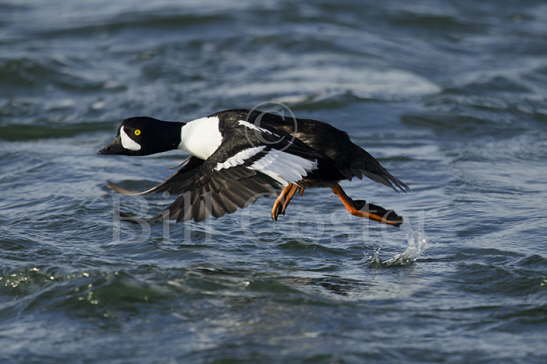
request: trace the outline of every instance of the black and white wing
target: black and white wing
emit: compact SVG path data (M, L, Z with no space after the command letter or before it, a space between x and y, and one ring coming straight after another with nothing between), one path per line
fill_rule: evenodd
M278 187L276 181L265 175L258 173L243 166L237 166L217 171L213 169L209 163L205 162L199 169L181 183L177 183L174 189L178 191L179 195L175 201L156 218L167 218L181 221L190 220L201 221L210 216L220 217L226 214L235 212L238 208L245 208L262 196L275 194Z
M247 124L276 133L286 133L302 142L313 150L320 151L334 163L334 167L342 175L339 179L363 178L365 176L376 182L383 184L397 191L408 191L409 187L403 182L391 174L381 165L379 161L362 148L352 142L347 133L327 123L311 119L295 118L291 115L286 116L254 110L227 110L212 115L219 115L226 114L239 120L248 120Z
M312 149L266 130L252 130L254 133L247 133L245 129L227 127L223 132L224 141L214 154L197 167L165 182L156 191L165 190L179 195L175 201L155 219L167 218L179 221L190 220L201 221L210 216L219 217L250 205L262 196L276 194L280 188L292 183L296 183L317 168L319 155Z

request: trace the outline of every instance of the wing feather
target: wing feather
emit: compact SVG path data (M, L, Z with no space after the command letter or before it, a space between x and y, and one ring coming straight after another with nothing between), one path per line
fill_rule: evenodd
M187 220L201 221L210 216L219 217L234 212L239 208L243 208L257 200L260 196L275 194L280 185L275 180L258 172L251 170L244 166L238 166L216 171L209 167L212 163L205 163L191 179L185 183L185 189L167 209L151 220L157 220L166 217L180 222Z
M135 191L126 189L110 181L107 181L107 186L114 191L121 194L133 196L140 196L152 193L167 191L172 194L176 194L178 189L178 184L197 168L202 165L204 161L195 157L190 157L181 163L182 167L175 173L168 178L163 182L151 188L144 191Z

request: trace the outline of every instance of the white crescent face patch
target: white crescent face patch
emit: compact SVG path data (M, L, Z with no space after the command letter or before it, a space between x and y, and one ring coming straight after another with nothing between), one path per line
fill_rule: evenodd
M126 127L122 127L120 130L121 142L122 146L126 149L133 151L137 151L141 150L141 145L136 142L128 136L124 129Z

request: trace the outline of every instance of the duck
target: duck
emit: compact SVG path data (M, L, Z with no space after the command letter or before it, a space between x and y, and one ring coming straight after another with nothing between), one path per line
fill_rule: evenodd
M262 196L276 196L271 211L272 220L277 221L280 215L285 215L290 203L297 193L302 196L307 188L329 188L351 215L394 226L400 226L404 219L393 211L362 200L355 200L348 196L340 185L340 181L367 178L399 192L409 192L409 186L388 172L375 157L351 141L349 134L326 122L277 114L253 109L229 109L186 122L165 121L143 116L126 118L119 124L114 141L100 150L98 154L109 155L145 156L177 149L186 152L189 156L174 174L158 185L143 191L128 190L108 180L108 187L118 193L129 195L144 195L162 192L177 196L173 202L149 221L165 219L180 221L202 221L212 216L218 218L249 206Z

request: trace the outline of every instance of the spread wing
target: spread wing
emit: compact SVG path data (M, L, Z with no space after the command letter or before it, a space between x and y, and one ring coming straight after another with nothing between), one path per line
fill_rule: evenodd
M239 208L244 208L255 202L259 197L276 194L280 188L291 183L296 183L317 168L317 153L304 145L295 144L292 140L264 129L253 130L252 134L241 128L223 129L224 141L214 154L196 168L167 181L155 191L163 190L180 195L169 207L153 219L169 218L179 221L190 220L201 221L210 216L218 217L234 212Z
M165 217L179 221L189 220L202 221L211 215L215 217L220 217L226 214L235 212L239 208L244 208L256 201L260 196L276 194L278 186L277 182L268 176L242 166L238 166L216 171L209 163L205 163L182 183L177 183L176 188L179 192L179 196L170 206L154 219L164 218Z
M162 192L166 191L172 194L175 194L179 183L183 181L205 162L198 158L192 156L183 161L179 170L162 183L147 190L143 191L136 191L128 190L107 180L107 186L114 191L125 195L138 196L158 192Z

